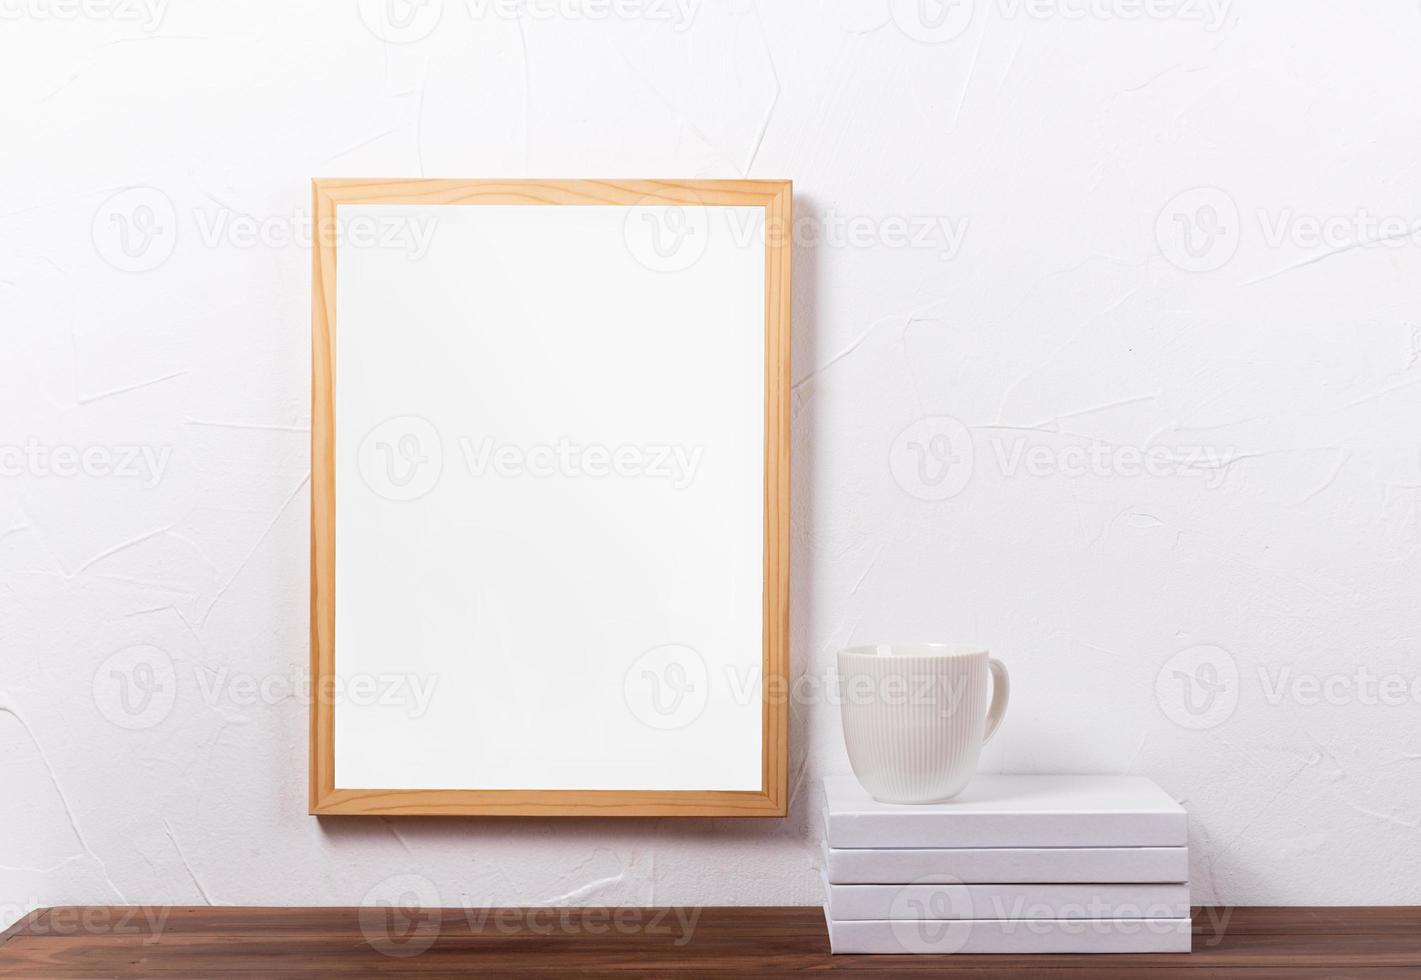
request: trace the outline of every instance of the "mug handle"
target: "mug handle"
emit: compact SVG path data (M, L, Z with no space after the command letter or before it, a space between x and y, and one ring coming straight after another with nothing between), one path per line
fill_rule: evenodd
M1008 704L1010 692L1010 683L1007 669L1001 661L993 658L988 661L992 679L992 696L986 719L986 730L983 740L984 744L992 738L1002 721Z

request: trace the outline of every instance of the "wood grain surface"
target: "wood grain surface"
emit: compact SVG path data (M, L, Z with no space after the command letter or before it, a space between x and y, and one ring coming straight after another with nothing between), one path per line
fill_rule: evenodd
M0 937L0 977L29 979L154 977L515 976L610 976L737 975L752 977L804 972L1002 978L1173 978L1240 977L1255 980L1332 977L1421 978L1421 908L1277 908L1195 909L1192 954L1089 956L830 956L822 912L816 908L572 908L499 909L67 907L35 911Z

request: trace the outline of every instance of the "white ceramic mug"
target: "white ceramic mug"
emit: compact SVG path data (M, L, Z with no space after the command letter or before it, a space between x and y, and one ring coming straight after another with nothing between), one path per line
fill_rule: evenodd
M877 801L914 804L948 800L965 788L975 771L982 745L993 736L1001 722L1010 696L1007 669L985 649L937 644L853 646L839 651L838 666L844 735L853 771L861 784Z

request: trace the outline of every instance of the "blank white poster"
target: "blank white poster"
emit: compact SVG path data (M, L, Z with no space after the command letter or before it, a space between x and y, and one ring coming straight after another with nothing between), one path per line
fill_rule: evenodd
M765 254L763 208L716 207L340 205L336 301L335 761L338 788L609 790L757 790L761 788Z

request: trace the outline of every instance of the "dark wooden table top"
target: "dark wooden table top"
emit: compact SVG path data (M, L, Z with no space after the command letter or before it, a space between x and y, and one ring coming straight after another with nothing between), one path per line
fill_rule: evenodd
M794 972L831 972L977 977L1116 978L1301 978L1306 977L1421 978L1421 908L1248 908L1195 910L1192 954L1089 956L830 956L822 913L818 908L500 909L68 907L36 910L0 937L0 978L162 978L397 976L647 976L733 974L751 977Z

